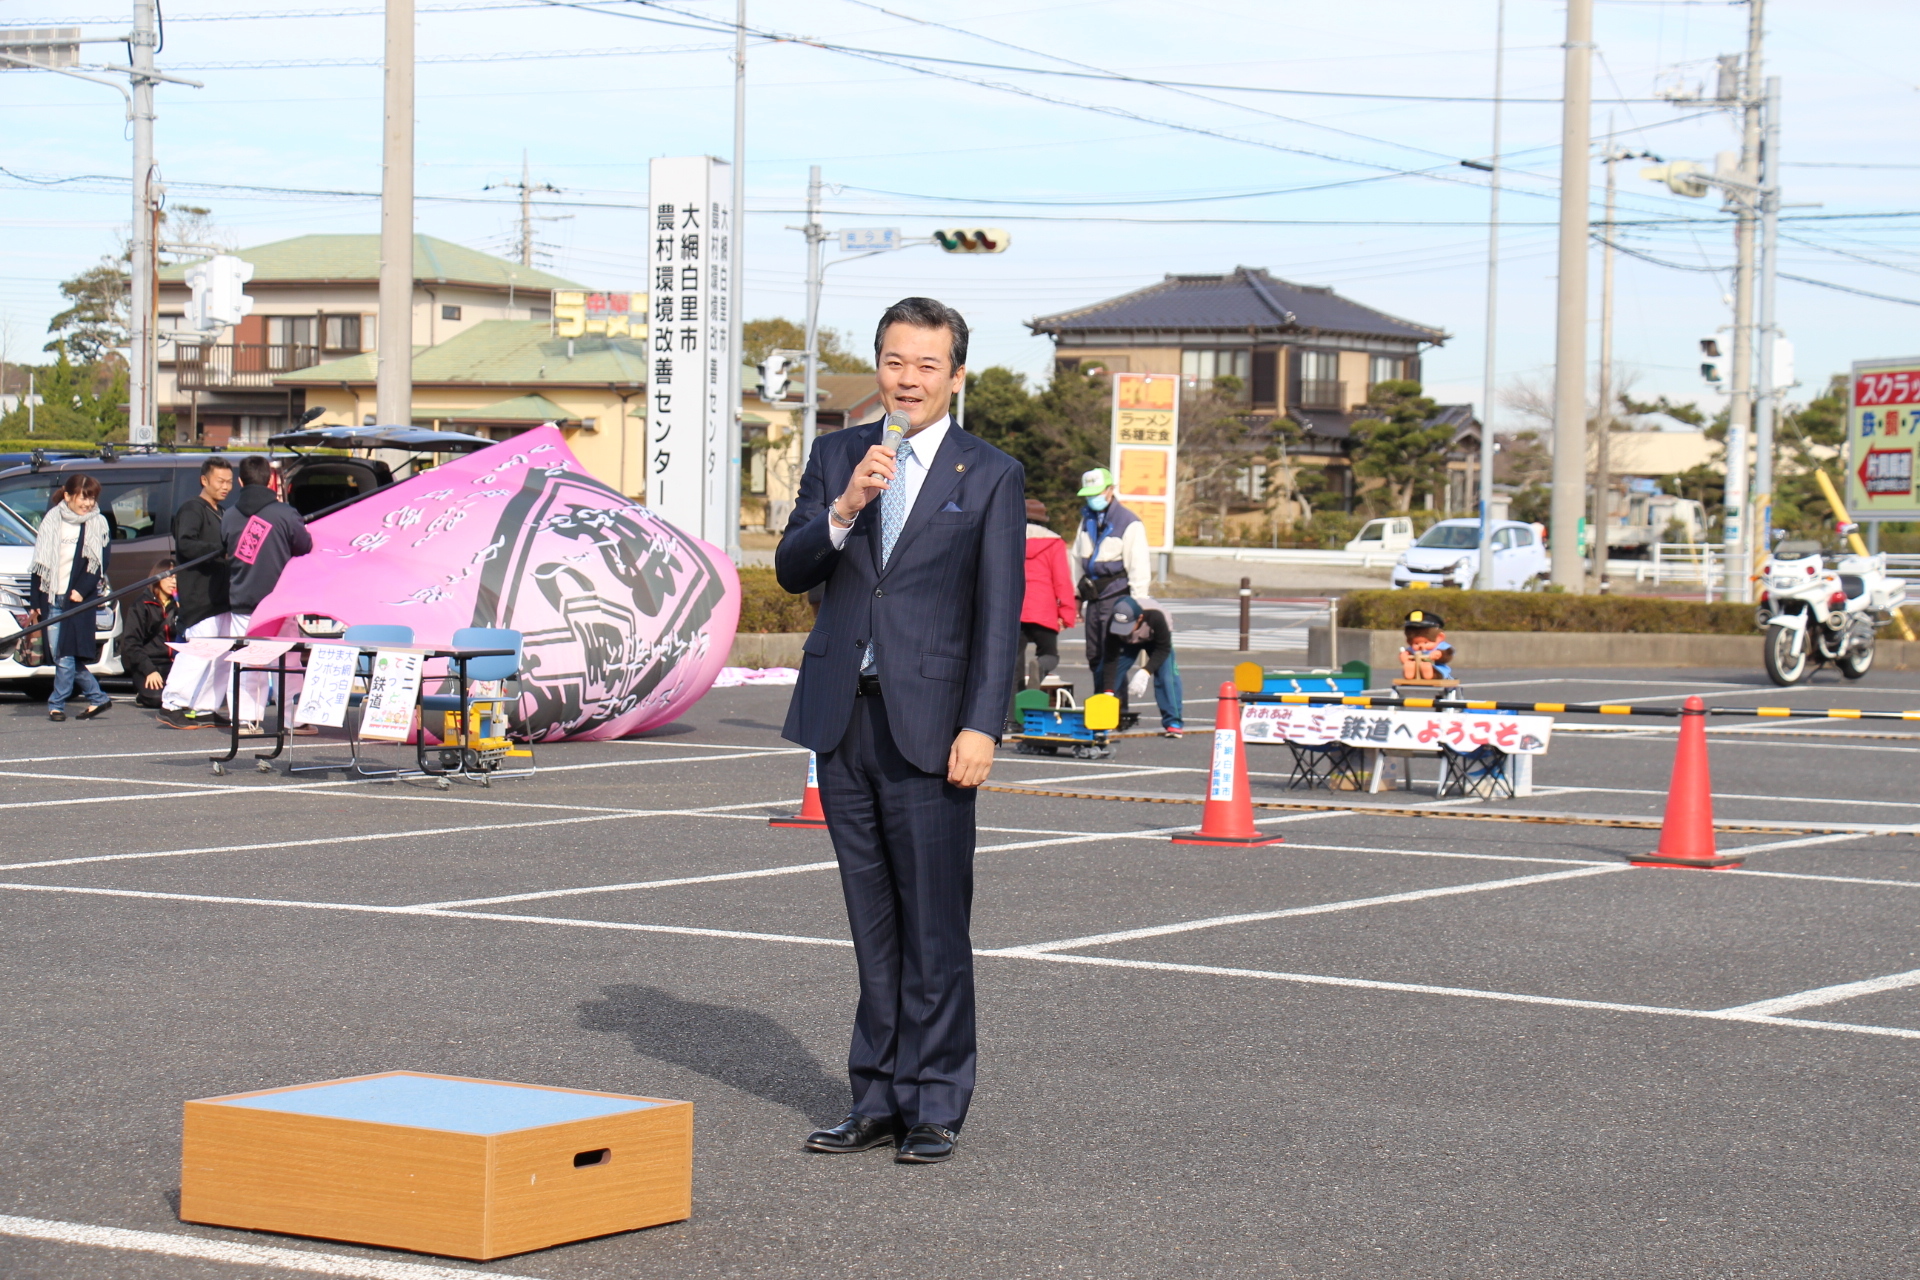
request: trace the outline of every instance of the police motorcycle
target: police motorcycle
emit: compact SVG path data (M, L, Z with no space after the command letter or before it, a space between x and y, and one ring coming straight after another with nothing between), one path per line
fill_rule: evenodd
M1779 541L1761 570L1756 623L1765 633L1763 653L1766 672L1775 685L1790 686L1803 681L1812 669L1830 661L1847 680L1864 678L1873 664L1876 631L1906 599L1905 582L1888 576L1885 556L1853 553L1825 555L1818 541ZM1839 529L1843 538L1856 528L1847 524Z

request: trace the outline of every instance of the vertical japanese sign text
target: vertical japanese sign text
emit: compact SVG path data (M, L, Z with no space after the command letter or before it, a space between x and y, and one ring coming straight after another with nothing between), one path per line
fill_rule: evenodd
M646 477L648 506L683 532L726 545L728 427L735 407L727 403L728 362L734 359L728 310L730 240L734 230L729 165L708 157L670 157L651 160L649 253L651 305Z
M1117 480L1116 500L1140 517L1150 549L1167 552L1173 548L1177 482L1178 410L1178 377L1164 374L1117 373L1113 375L1112 468Z

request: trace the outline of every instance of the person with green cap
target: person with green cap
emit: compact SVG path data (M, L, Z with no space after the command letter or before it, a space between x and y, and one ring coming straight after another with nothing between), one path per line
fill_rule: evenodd
M1072 548L1072 561L1083 609L1087 662L1093 677L1094 692L1107 692L1118 671L1118 661L1108 659L1106 640L1115 607L1124 598L1149 591L1152 580L1150 555L1145 528L1136 514L1114 500L1116 485L1114 474L1103 466L1083 472L1078 495L1084 502L1080 527Z

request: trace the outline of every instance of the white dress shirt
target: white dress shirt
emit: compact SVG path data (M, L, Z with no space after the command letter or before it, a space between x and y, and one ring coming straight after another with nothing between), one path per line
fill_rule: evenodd
M913 446L911 455L903 466L896 469L894 484L904 483L906 504L903 520L911 515L915 503L929 473L931 463L940 448L951 422L950 415L944 417L906 438ZM837 550L842 548L851 531L851 527L840 527L830 516L828 526L831 544ZM885 501L886 491L881 491L870 505L877 505ZM829 502L837 502L838 493Z

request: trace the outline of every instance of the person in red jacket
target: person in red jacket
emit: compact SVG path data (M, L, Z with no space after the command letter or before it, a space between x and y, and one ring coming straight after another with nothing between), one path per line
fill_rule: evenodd
M1046 526L1047 510L1043 503L1029 498L1025 503L1028 522L1026 528L1025 592L1021 614L1022 654L1029 643L1034 644L1042 680L1059 665L1058 632L1077 624L1077 601L1069 569L1065 543L1059 535ZM1016 693L1024 673L1024 661L1015 676Z

